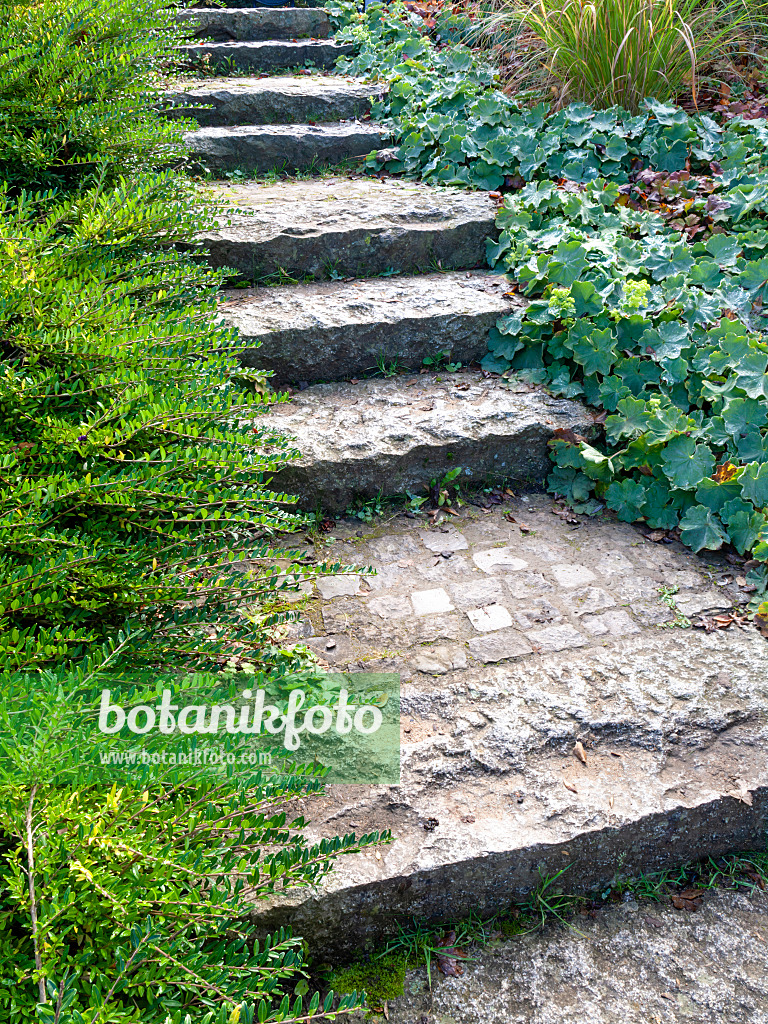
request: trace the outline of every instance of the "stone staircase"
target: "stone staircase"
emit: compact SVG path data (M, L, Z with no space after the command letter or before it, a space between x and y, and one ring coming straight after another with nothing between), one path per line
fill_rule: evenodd
M561 519L549 499L498 498L501 508L467 506L451 526L400 517L385 526L337 523L328 542L317 541L317 560L375 566L376 577L337 576L302 585L303 615L289 639L302 640L340 671L396 671L402 676L402 781L399 787L333 786L327 797L298 808L322 832L392 828L398 839L390 847L343 861L320 892L298 893L256 913L264 928L291 921L316 947L348 955L414 916L436 919L497 910L569 864L568 887L583 890L608 883L616 873L658 869L694 857L763 845L768 813L768 764L764 755L768 707L763 641L753 632L659 631L679 614L691 615L737 605L745 599L724 562L704 563L678 546L653 545L626 524ZM594 419L582 405L470 369L485 351L488 328L521 300L508 292L505 279L483 270L486 238L494 236L495 203L486 194L393 180L336 175L271 184L212 181L203 187L228 212L204 239L214 265L234 268L250 287L226 293L221 314L246 340L245 362L273 370L276 385L292 385L293 399L274 412L272 424L294 438L303 458L278 474L275 486L298 494L304 506L341 514L352 502L408 491L423 494L430 481L459 466L464 483L540 484L548 468L547 442L558 427L589 434ZM302 63L329 69L346 49L331 41L325 13L312 9L238 8L184 11L202 41L187 52L214 70L236 66L244 77L197 78L168 92L168 116L194 116L202 127L188 136L192 153L211 170L294 170L358 158L381 145L387 134L367 118L380 86L296 70ZM442 352L463 366L460 372L420 372L424 359ZM663 588L680 594L677 611L659 599ZM588 752L586 766L571 753L578 739Z

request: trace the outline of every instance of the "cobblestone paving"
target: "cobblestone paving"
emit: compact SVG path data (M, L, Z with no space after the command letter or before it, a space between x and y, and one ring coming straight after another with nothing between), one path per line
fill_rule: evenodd
M405 681L466 669L475 664L495 664L596 645L610 646L613 640L670 624L679 615L696 619L703 613L727 609L746 602L749 593L737 582L743 574L717 555L705 560L676 544L650 543L636 527L612 521L569 523L556 514L557 506L546 496L536 495L510 500L486 513L471 505L431 529L421 520L399 516L389 522L357 525L346 521L333 527L332 536L315 543L316 558L372 567L377 574L339 575L304 584L302 598L307 598L301 626L293 629L322 659L339 668L397 669Z

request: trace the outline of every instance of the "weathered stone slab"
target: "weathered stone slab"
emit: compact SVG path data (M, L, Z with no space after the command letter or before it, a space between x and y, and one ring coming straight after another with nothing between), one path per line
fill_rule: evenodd
M251 280L283 270L303 277L328 278L332 270L344 276L368 277L388 271L425 270L436 261L445 269L470 268L485 262L485 238L496 237L494 202L484 193L403 182L365 179L332 178L313 181L285 182L278 185L207 185L207 196L232 211L219 217L219 230L202 236L214 265L233 267Z
M214 72L256 71L271 72L310 66L328 70L334 67L340 57L349 55L355 51L353 46L325 40L318 41L268 40L249 42L206 42L196 45L186 45L178 48L196 68L202 64Z
M453 361L465 364L482 357L487 348L488 332L498 317L511 310L511 301L504 296L509 286L504 277L481 271L379 278L275 288L258 288L246 295L238 293L221 307L225 321L238 328L244 343L249 347L243 358L244 363L274 371L276 382L335 380L371 373L381 363L390 366L396 361L402 366L419 369L424 358L445 350Z
M445 977L433 966L430 985L424 967L407 972L403 997L388 1000L389 1024L424 1024L424 1020L450 1024L708 1024L764 1024L768 1019L768 894L757 889L753 892L705 891L700 908L693 913L675 909L670 902L639 901L630 897L625 903L597 909L593 917L577 916L568 929L555 922L540 932L473 947L460 977ZM350 1018L357 1024L364 1019L361 1013Z
M370 112L372 100L383 93L384 87L337 76L304 75L270 78L226 78L180 84L173 90L166 93L164 99L169 105L163 111L167 117L193 117L202 126L223 126L265 124L304 124L361 118Z
M308 37L317 38L327 38L330 32L330 20L324 10L308 8L247 8L230 7L226 8L195 9L179 10L176 15L178 20L187 23L197 37L217 42L240 41L289 40Z
M294 437L303 457L274 475L278 488L298 495L307 507L343 510L355 499L423 490L432 478L439 478L453 468L461 466L464 484L480 483L489 478L540 481L550 466L547 444L557 427L570 427L583 434L592 431L592 418L585 408L576 402L553 398L539 391L514 390L501 380L483 379L479 373L463 372L452 374L426 374L408 382L406 378L313 386L295 396L292 402L276 406L270 422L275 429Z
M204 128L184 135L192 156L207 169L218 171L239 169L264 173L274 170L289 171L320 165L335 165L349 159L362 158L382 144L388 133L385 128L367 123L351 121L327 125L283 125L218 127Z
M342 861L319 892L303 894L265 912L262 923L292 920L312 945L349 953L416 916L435 921L497 911L570 864L562 882L571 893L594 889L615 877L673 866L692 858L763 846L768 814L768 646L755 629L670 629L646 624L649 601L663 608L661 590L679 580L694 599L716 589L738 606L749 600L740 573L720 552L697 557L677 544L656 546L631 526L606 520L564 523L546 496L529 495L484 512L470 506L433 529L405 517L367 526L338 524L317 557L376 568L356 595L310 600L303 613L320 656L329 641L346 650L337 668L401 673L402 776L400 787L332 786L327 795L300 808L313 822L311 835L391 827L396 839L390 846ZM585 620L607 616L604 633L586 629ZM626 580L635 578L647 584L625 600ZM579 589L571 585L578 569L595 580ZM546 598L526 596L521 582L546 590ZM507 560L491 563L478 556L498 550ZM573 754L577 739L586 751L586 765ZM508 611L513 625L502 625L501 609ZM522 569L505 557L515 551Z

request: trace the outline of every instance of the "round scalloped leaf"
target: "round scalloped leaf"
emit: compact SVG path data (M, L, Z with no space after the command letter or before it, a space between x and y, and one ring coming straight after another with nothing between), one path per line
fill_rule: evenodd
M704 549L715 550L720 548L729 538L716 515L709 509L702 505L694 505L686 511L679 524L681 538L684 543L695 551Z
M706 477L710 475L716 461L707 445L703 443L697 444L691 437L680 435L672 440L665 448L662 458L662 470L675 488L690 489L695 487Z

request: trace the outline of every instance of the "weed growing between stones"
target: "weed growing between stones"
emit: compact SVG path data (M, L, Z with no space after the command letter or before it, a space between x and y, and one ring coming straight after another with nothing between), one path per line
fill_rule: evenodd
M587 514L607 505L621 519L672 532L695 551L731 546L748 561L748 581L756 588L751 606L761 622L768 620L768 391L768 346L762 334L762 309L766 296L768 229L767 127L763 121L736 117L724 124L651 99L636 116L616 107L599 111L579 102L551 115L544 105L527 110L493 86L493 71L460 43L438 49L422 29L419 18L398 5L372 5L362 17L341 3L328 8L360 47L360 54L343 64L344 70L388 79L391 90L372 115L389 123L399 143L385 169L431 182L496 190L500 239L487 245L490 265L510 275L520 293L532 300L528 308L501 318L490 336L485 371L518 374L558 395L583 398L604 411L606 443L596 447L575 436L557 438L552 449L557 466L549 478L550 489ZM461 21L444 15L433 31L443 39L462 34Z

